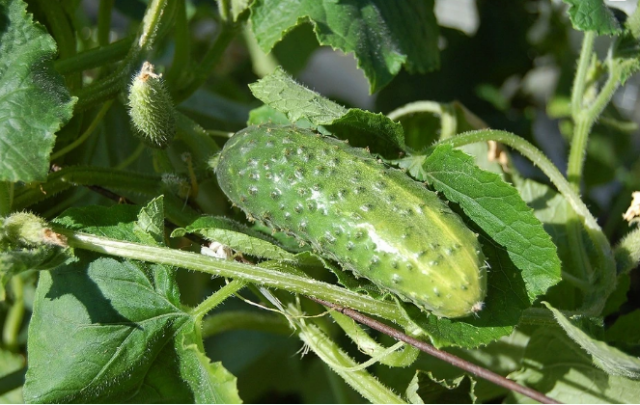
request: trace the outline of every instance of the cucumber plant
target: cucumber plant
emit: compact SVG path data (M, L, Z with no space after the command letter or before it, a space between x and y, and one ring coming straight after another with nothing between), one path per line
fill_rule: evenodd
M261 0L201 2L194 0L85 1L0 0L3 29L0 38L0 198L0 402L327 402L421 403L442 402L634 402L640 394L638 267L640 252L639 210L631 195L640 189L634 75L640 68L640 10L613 10L603 0L476 3L477 26L460 24L443 2L359 0L350 2ZM316 68L331 49L352 55L372 97L356 98L351 72ZM569 40L578 33L583 39L579 49Z

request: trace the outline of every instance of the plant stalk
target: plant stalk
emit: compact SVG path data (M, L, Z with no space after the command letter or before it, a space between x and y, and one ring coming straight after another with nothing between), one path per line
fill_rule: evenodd
M339 306L335 304L312 298L315 301L339 312L359 322L407 344L411 345L432 356L502 387L519 393L542 403L549 404L557 404L558 402L533 389L523 386L502 376L484 368L474 364L447 352L442 351L427 343L411 337L380 322L359 313L351 309Z
M586 78L590 63L591 63L591 58L593 51L593 46L596 35L595 31L586 31L583 37L583 41L578 63L576 74L574 78L571 101L572 115L575 117L581 113L584 94L586 86Z
M197 322L200 322L205 315L216 307L226 299L240 290L245 287L246 283L238 280L233 280L221 288L206 299L191 311L190 314L196 318Z
M359 365L348 356L326 335L316 325L301 323L300 326L299 337L336 373L339 375L355 390L372 403L391 404L402 404L406 403L402 398L395 394L393 392L365 370L351 370Z
M98 13L97 36L99 46L104 46L109 44L109 39L111 24L111 14L115 0L100 0Z
M68 246L114 256L185 268L223 277L241 280L245 282L281 289L308 296L316 297L334 302L388 319L399 322L403 326L409 325L402 313L394 303L384 302L323 282L308 278L236 262L221 260L199 254L167 248L149 246L81 233L54 225L53 230L66 237Z

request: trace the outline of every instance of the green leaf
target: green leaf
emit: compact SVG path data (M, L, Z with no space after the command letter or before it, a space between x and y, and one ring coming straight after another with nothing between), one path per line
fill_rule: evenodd
M55 132L71 118L75 98L71 98L60 75L53 70L53 60L56 56L56 43L41 25L34 23L26 11L26 4L19 0L1 0L0 5L0 15L3 20L0 35L0 106L0 132L3 140L0 144L0 181L45 181L49 167L49 157L55 141Z
M597 260L597 253L591 241L582 224L575 224L570 221L576 221L571 207L564 197L549 187L531 180L517 180L517 187L521 196L528 205L534 209L534 214L542 223L556 245L565 272L580 280L580 285L572 285L566 278L548 291L545 300L551 302L556 308L572 310L579 307L602 307L611 291L611 284L615 282L615 277L593 265ZM573 228L576 225L580 228L583 245L577 247L571 243ZM591 269L592 275L580 274L575 270L586 266Z
M210 360L200 349L196 341L200 335L199 331L200 327L194 325L194 328L185 329L175 340L183 340L178 349L178 354L181 360L181 377L190 385L191 391L195 394L193 402L203 404L213 404L230 403L236 404L243 403L238 394L237 383L237 378L225 369L221 362L212 363Z
M424 164L427 158L427 155L411 155L404 158L395 161L401 169L405 169L411 176L418 180L423 181L427 176L427 172L424 168Z
M410 402L414 404L450 403L452 404L475 403L477 398L474 393L474 388L476 383L474 379L465 375L448 380L435 378L431 372L426 372L417 370L406 391L406 395Z
M615 35L620 33L621 29L619 24L611 10L606 6L603 0L562 0L566 3L570 5L568 12L573 26L575 29L583 31L594 31L599 35Z
M369 147L372 152L381 154L386 157L397 158L397 154L405 149L403 130L401 124L394 122L384 115L358 109L347 109L329 100L299 84L279 67L274 73L249 86L254 96L262 101L267 105L285 114L289 121L296 123L301 120L307 120L316 126L322 126L336 136L343 139L348 139L352 146Z
M271 124L271 123L281 125L290 125L291 123L285 114L267 105L263 105L250 111L249 116L247 123L248 126L252 125Z
M640 382L617 376L611 376L594 365L590 356L560 330L552 327L543 327L537 329L533 334L526 351L522 369L507 376L511 379L537 390L558 401L566 403L635 403L640 395ZM529 399L515 394L518 402L530 402Z
M588 353L592 355L595 364L610 375L626 377L636 379L640 379L640 358L631 356L617 349L591 337L572 322L573 317L569 319L556 309L547 303L544 304L552 311L557 321L567 334L571 338L583 348Z
M205 238L210 241L214 241L238 251L261 258L280 260L294 260L294 255L276 245L273 241L269 241L267 236L255 231L241 224L235 222L227 218L207 216L199 218L194 222L185 228L179 228L173 231L171 237L181 237L188 233L195 233Z
M425 111L425 112L406 114L395 120L402 125L405 135L407 146L416 151L422 151L426 149L439 139L439 135L442 127L442 119L435 112Z
M110 207L96 206L90 206L79 208L71 208L65 211L57 218L53 222L62 226L73 230L77 230L92 234L108 236L116 239L134 242L141 242L140 238L134 233L134 227L140 207L132 205L115 205Z
M371 92L375 92L390 82L404 64L410 72L426 73L439 67L438 38L439 34L438 25L433 11L434 5L433 0L422 1L418 0L353 0L346 2L327 0L257 0L251 5L251 24L258 43L265 52L270 51L276 43L280 41L286 33L301 23L308 22L312 24L319 43L339 49L345 53L353 52L358 60L358 65L365 73L369 81Z
M254 96L262 101L267 105L285 114L290 121L294 123L301 119L305 118L317 125L322 125L330 123L346 114L348 110L298 83L280 67L276 71L249 86Z
M218 364L211 364L201 350L200 326L193 317L182 309L174 270L164 265L152 265L103 257L90 253L80 252L80 261L41 275L36 292L33 314L29 329L28 348L30 355L24 393L27 402L180 402L188 403L239 402L234 378ZM139 241L140 231L157 228L160 217L159 200L154 200L138 215L137 208L128 206L95 207L67 210L57 222L81 231L129 241Z
M277 110L267 105L263 105L250 111L247 125L275 124L280 125L291 125L292 123L283 112ZM308 128L312 129L317 127L315 125L305 118L301 118L293 124L302 128Z
M401 125L392 121L383 114L375 114L368 111L357 109L349 109L345 115L325 126L333 134L339 138L343 139L347 139L352 146L369 148L373 153L377 153L388 158L390 157L395 158L406 149L403 130Z
M530 303L534 302L538 296L545 293L547 289L560 281L560 263L556 247L538 219L534 215L532 209L527 206L514 187L503 181L497 174L484 171L476 167L471 157L460 151L454 149L449 145L440 145L426 160L423 167L426 173L424 180L437 190L443 192L449 201L459 204L469 218L487 233L489 237L505 248L513 262L522 272Z
M34 312L29 331L28 347L30 359L25 388L25 399L30 402L193 402L204 393L193 389L201 382L197 379L186 379L188 374L208 375L208 370L198 370L203 367L200 360L193 356L185 356L185 351L194 351L184 345L185 335L195 336L196 328L193 319L183 311L158 279L149 279L147 274L155 272L170 272L165 266L148 266L106 258L85 257L81 262L64 268L54 273L43 273L37 288ZM209 392L215 393L217 388L208 383Z
M154 199L147 204L147 206L143 207L138 216L138 220L134 225L134 232L144 243L152 245L163 246L164 244L164 218L163 197L161 196Z

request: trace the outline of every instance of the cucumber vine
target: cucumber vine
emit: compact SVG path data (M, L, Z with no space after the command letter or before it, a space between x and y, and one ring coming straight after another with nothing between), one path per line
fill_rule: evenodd
M179 0L61 2L38 0L0 0L3 29L0 51L0 215L1 402L143 402L226 403L274 401L408 403L469 402L633 402L640 395L639 316L637 269L640 258L640 236L633 208L621 219L640 183L636 116L614 95L637 88L633 75L640 69L640 10L615 11L599 0L504 4L504 13L491 12L494 5L477 4L479 29L445 27L448 11L435 1L221 0L214 2ZM329 80L319 79L326 69L313 69L330 49L352 55L374 98L355 98L350 72L337 67ZM573 30L582 31L582 46L575 50L569 38ZM339 81L335 95L323 85Z

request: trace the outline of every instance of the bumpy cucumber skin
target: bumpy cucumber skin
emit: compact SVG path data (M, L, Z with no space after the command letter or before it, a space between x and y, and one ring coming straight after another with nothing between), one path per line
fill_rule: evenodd
M344 267L438 316L452 318L467 316L480 310L486 293L486 279L483 256L477 238L437 195L399 170L387 167L363 149L350 147L344 142L295 127L264 125L245 128L233 136L223 148L216 170L219 185L231 201L245 211L249 217L264 222L273 228L294 235L303 243L308 243L322 255L335 260Z
M129 113L135 130L134 134L138 136L145 144L154 148L163 149L172 141L176 133L175 114L171 97L164 83L162 76L154 73L154 67L149 62L145 62L140 72L133 79L129 89Z

